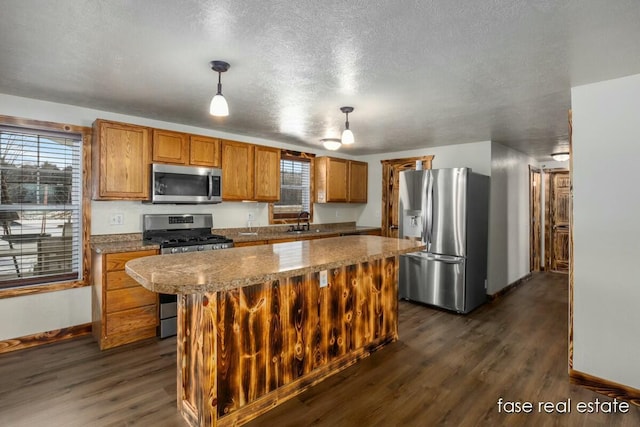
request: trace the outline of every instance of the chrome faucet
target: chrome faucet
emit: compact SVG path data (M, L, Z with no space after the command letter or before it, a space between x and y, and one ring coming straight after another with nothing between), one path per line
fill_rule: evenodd
M306 211L302 211L298 214L297 221L297 230L300 231L305 229L305 224L306 226L306 230L309 231L310 229L310 225L309 221L310 217L310 213ZM305 223L301 229L300 225L300 222L303 217L306 219L306 225Z

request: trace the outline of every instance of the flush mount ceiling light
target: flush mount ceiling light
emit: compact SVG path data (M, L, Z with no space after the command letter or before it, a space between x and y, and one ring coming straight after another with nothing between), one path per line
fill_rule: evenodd
M230 68L230 64L223 61L215 60L210 62L211 67L214 71L218 73L218 81L217 92L213 98L210 105L210 115L224 117L229 115L228 105L221 91L221 73L225 72Z
M342 134L341 141L342 144L349 145L354 143L354 136L352 132L349 128L348 114L354 111L354 107L345 106L340 108L341 111L346 114L345 128Z
M342 144L340 139L334 138L325 138L320 140L323 144L324 148L328 150L334 151L340 148Z
M551 154L551 157L556 161L565 161L569 160L570 156L570 153L568 152L557 152L559 153L555 153Z

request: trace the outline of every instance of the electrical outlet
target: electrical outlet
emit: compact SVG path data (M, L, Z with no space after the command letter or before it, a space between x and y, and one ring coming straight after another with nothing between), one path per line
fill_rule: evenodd
M319 286L320 288L327 287L328 285L328 275L327 270L321 270L319 276Z
M110 217L109 225L123 225L124 223L124 214L122 213L112 213Z
M337 210L335 210L335 217L338 218L339 216L339 211Z
M255 217L254 212L248 212L247 216L247 220L250 221L254 221Z

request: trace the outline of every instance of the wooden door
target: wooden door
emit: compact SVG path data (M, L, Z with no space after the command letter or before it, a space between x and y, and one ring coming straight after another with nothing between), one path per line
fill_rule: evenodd
M211 167L221 167L220 156L220 141L218 138L204 137L205 136L190 135L189 160L189 164L193 165Z
M570 224L571 208L571 185L569 171L549 172L548 214L549 224L548 230L547 259L547 268L551 271L566 273L569 271Z
M406 170L414 170L417 161L422 161L423 169L431 169L433 156L418 157L402 159L384 160L381 161L383 170L382 181L382 198L381 221L382 236L398 238L398 227L399 215L398 211L399 191L399 172Z
M255 146L255 181L254 185L255 189L255 200L269 202L274 202L280 200L280 158L281 156L280 149L276 148L260 146Z
M349 188L348 201L354 203L367 203L368 189L367 185L368 179L368 164L365 162L353 161L349 161Z
M542 229L541 228L542 215L541 210L541 172L539 168L530 167L529 168L530 209L530 271L540 271L542 267L541 246Z
M254 149L253 145L232 141L223 140L222 143L222 194L223 200L253 200L254 196Z
M187 165L189 158L189 136L183 133L156 129L153 129L153 163L164 163L182 165Z

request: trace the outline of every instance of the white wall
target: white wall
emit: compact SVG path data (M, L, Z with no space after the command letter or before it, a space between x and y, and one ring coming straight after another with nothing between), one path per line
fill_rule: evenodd
M435 156L432 162L432 168L470 167L475 172L485 175L491 175L491 141L443 146L397 152L363 156L358 159L368 162L368 201L357 221L358 225L381 227L382 169L381 160L407 158L431 155Z
M491 143L491 185L489 229L488 294L494 294L508 285L528 274L529 270L529 165L536 165L535 160L518 151L509 148L497 143Z
M91 287L83 287L73 289L19 297L0 299L0 341L87 323L91 322Z
M638 260L640 256L640 192L635 174L640 156L640 74L633 76L572 88L573 135L574 245L574 369L601 378L640 389L640 341L638 331L640 323L640 293Z

